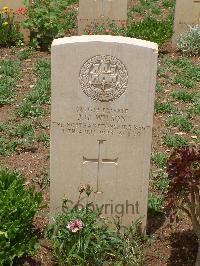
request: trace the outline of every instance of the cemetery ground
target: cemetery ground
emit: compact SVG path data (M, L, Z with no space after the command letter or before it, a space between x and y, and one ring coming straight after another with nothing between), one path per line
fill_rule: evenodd
M200 140L200 94L199 90L200 80L200 61L198 56L188 56L172 51L170 43L166 42L159 54L157 78L152 152L147 231L146 241L143 250L146 265L170 265L183 265L192 266L195 261L198 245L189 220L181 211L176 218L172 219L168 216L169 212L165 199L168 189L168 179L165 166L170 153L175 148L198 144ZM25 180L25 187L34 186L36 190L42 192L44 206L35 219L34 226L35 232L40 241L40 246L36 255L16 261L16 265L55 265L49 243L44 236L44 231L48 223L49 203L49 187L50 179L49 175L50 109L50 54L25 47L19 48L0 48L0 76L4 75L5 79L0 79L0 165L13 170L18 168ZM150 7L145 7L138 1L133 2L138 4L129 11L129 19L140 20L147 12L152 12L157 16L165 16L167 12L167 6L170 6L170 1L165 1L166 9L161 12L161 0L155 6L152 0Z

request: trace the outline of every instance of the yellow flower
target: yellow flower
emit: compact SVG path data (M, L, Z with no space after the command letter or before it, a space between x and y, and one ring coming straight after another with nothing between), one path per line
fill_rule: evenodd
M4 8L3 6L3 13L8 13L9 11L9 7L5 6Z
M7 20L6 22L3 23L3 26L7 26L8 24Z

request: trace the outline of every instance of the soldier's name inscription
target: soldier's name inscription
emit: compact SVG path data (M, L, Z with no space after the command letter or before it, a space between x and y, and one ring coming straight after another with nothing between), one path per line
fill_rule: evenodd
M100 135L115 136L134 137L139 136L147 129L151 129L150 125L142 125L130 119L129 116L128 108L116 108L118 109L100 107L96 108L92 106L85 107L83 106L77 106L75 110L76 114L76 120L67 122L55 121L54 120L52 124L59 127L63 132L72 135L80 134L89 135Z

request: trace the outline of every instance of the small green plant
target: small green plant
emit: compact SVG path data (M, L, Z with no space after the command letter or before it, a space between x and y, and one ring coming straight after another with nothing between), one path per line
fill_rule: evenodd
M75 27L76 14L76 10L72 8L72 4L77 2L77 0L36 0L30 5L28 0L26 6L27 10L26 14L27 18L25 20L23 24L25 28L29 29L32 33L35 39L36 38L40 45L42 49L47 49L53 40L55 38L62 37L73 28Z
M167 119L166 124L168 126L174 126L179 128L179 130L187 132L190 132L192 130L193 126L191 122L185 117L180 115L174 115L172 116L171 116Z
M162 92L164 91L164 87L160 84L157 83L156 86L156 91L157 93Z
M198 102L193 105L188 109L187 108L187 113L190 115L194 115L192 114L196 115L200 115L200 101Z
M161 193L161 195L167 194L168 193L169 185L169 181L168 176L165 172L161 171L160 171L153 183L154 188ZM166 162L165 165L166 167Z
M49 80L45 80L41 79L39 80L38 80L35 86L31 92L27 95L27 100L34 104L36 103L41 104L50 103L50 98L51 90L50 92L51 86L51 81Z
M162 3L163 7L166 8L173 8L174 6L174 0L163 0Z
M186 33L182 33L179 38L177 42L177 50L182 52L188 55L196 55L200 54L200 25L195 25L197 26L190 26L188 31Z
M51 75L51 65L49 61L47 60L41 59L39 60L38 60L34 66L34 72L38 78L43 79L50 79Z
M155 112L158 113L170 113L175 112L175 108L170 104L172 103L167 102L161 103L157 101L155 103Z
M15 95L16 94L15 90L15 86L16 86L15 82L12 78L8 77L6 77L2 75L1 77L0 75L0 106L2 106L8 104L9 104L14 101Z
M20 68L20 62L11 60L0 60L0 106L1 106L12 103L13 102L16 94L16 83L20 76L21 69Z
M11 140L8 138L4 137L0 137L0 155L4 155L2 156L9 155L11 153L13 153L15 151L19 144L19 141L15 140Z
M148 203L148 212L152 214L153 215L155 215L159 213L163 213L164 205L164 196L162 195L158 195L158 196L151 193L149 196Z
M18 108L17 110L17 114L22 117L39 117L43 115L44 113L43 109L37 104L33 104L30 102L25 100Z
M20 62L11 60L1 60L0 63L0 75L1 75L12 78L16 80L19 79L20 75L20 66L21 68Z
M163 142L167 147L171 148L175 148L187 146L189 145L188 141L182 137L178 135L166 134L163 137Z
M195 87L196 83L195 80L194 80L189 77L185 77L184 74L180 74L182 75L177 75L171 79L171 82L174 84L179 84L179 85L189 89Z
M22 37L19 31L19 24L18 26L15 22L14 24L14 14L10 11L9 7L3 7L3 10L0 11L0 46L9 46L14 45L22 39Z
M7 168L0 168L0 259L1 265L13 265L14 258L19 258L26 254L33 255L37 246L37 240L36 235L33 230L33 220L42 202L42 198L40 193L35 192L33 188L24 188L24 182L19 172L15 171L8 170Z
M47 147L49 147L50 141L50 137L44 132L42 133L37 137L37 141L40 142L45 143L43 144Z
M85 32L86 34L93 35L116 35L125 36L126 34L126 27L125 29L123 22L120 28L118 25L117 25L112 21L108 19L105 20L100 23L95 23L90 26L86 27Z
M32 124L33 123L27 122L22 122L22 123L18 125L15 131L15 135L18 137L23 138L23 137L27 137L32 139L33 138L35 129L34 128Z
M154 154L152 157L152 159L155 165L160 168L164 168L166 164L167 159L167 155L164 153L156 153L158 154Z
M16 56L21 60L25 60L31 57L32 54L34 49L33 48L29 46L29 47L24 48L16 52Z
M92 192L90 186L81 187L78 202L71 208L67 207L68 201L66 200L63 205L65 212L59 215L54 219L54 223L50 225L47 231L47 237L51 239L55 258L60 265L138 265L142 265L143 261L143 257L141 251L141 237L137 232L137 227L138 223L134 224L129 228L121 228L121 226L118 222L115 224L108 222L105 218L101 218L101 211L98 209L94 210L90 201L89 198ZM87 204L82 208L79 207L82 193L85 193L84 198L87 197Z
M169 39L171 38L173 30L172 29L172 20L170 19L165 20L161 21L158 20L153 17L147 17L142 20L143 21L137 22L133 22L128 25L127 30L126 36L129 37L142 39L154 42L161 46Z
M171 94L174 99L177 100L184 102L194 102L197 95L195 92L190 92L182 90L179 90L172 92L172 94Z

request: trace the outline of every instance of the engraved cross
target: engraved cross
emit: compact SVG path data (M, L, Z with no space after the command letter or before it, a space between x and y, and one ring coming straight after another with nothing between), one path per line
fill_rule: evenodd
M115 164L117 167L118 163L118 158L112 159L105 159L102 157L102 153L101 150L103 143L107 140L98 140L99 149L98 150L98 158L94 159L89 159L84 156L83 157L83 164L92 163L97 163L97 185L95 193L101 193L103 192L99 190L99 180L101 179L102 175L102 164Z

